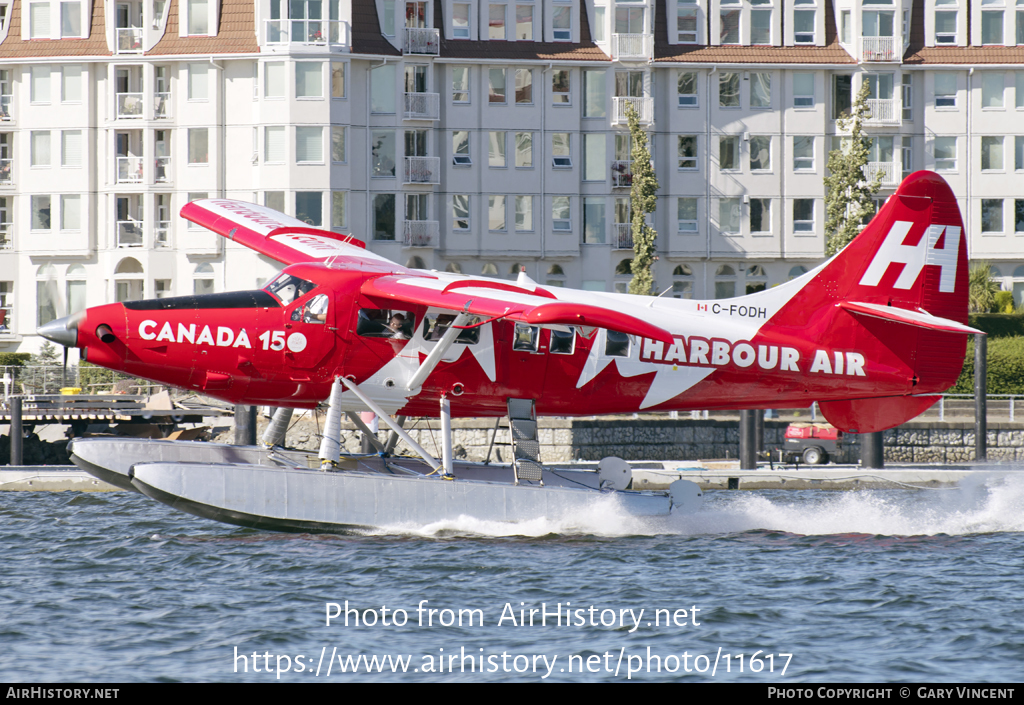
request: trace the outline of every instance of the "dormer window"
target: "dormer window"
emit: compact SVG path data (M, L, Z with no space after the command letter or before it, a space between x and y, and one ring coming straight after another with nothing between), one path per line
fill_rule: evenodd
M953 5L955 7L951 10L945 9L941 11L937 9L934 16L935 20L935 43L938 45L953 45L957 44L957 17L956 0L936 0L936 7Z
M571 41L571 6L555 6L552 15L553 39L556 41Z
M1004 13L1002 8L1003 4L1003 0L982 0L981 25L981 37L983 45L1002 45L1004 41L1003 35ZM991 7L997 7L1000 9L986 9Z
M697 10L696 6L687 6L680 3L677 7L677 41L680 43L690 44L697 43L698 39L697 30Z
M470 25L471 9L469 4L457 3L453 5L452 16L453 32L452 36L456 39L470 39Z
M61 2L61 38L82 38L82 27L81 2Z
M794 44L813 44L815 40L816 11L814 8L814 0L795 0L796 9L794 11Z
M50 6L49 2L37 2L29 4L30 22L30 38L35 39L48 39L51 37L50 24Z
M188 36L209 36L210 30L208 0L188 0L187 5L188 16L187 21Z

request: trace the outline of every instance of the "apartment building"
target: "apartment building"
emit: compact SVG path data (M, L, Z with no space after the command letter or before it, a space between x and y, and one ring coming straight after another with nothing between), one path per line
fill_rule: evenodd
M973 259L989 261L1004 287L1024 299L1024 127L1024 12L1002 0L477 0L130 0L0 0L0 350L36 350L38 324L102 302L261 287L280 266L179 219L177 212L189 199L218 196L264 203L315 225L360 237L373 250L408 266L510 278L522 269L538 282L598 290L624 290L630 278L629 189L632 171L625 111L632 105L649 134L660 191L652 225L659 231L655 283L670 296L724 298L783 282L822 261L824 176L828 152L843 139L835 125L863 84L869 85L870 176L881 174L883 200L913 169L933 169L945 175L960 199Z

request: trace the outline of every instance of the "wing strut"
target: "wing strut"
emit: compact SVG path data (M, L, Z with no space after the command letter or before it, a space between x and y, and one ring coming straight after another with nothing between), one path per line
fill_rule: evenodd
M435 369L441 358L445 354L461 332L460 326L465 326L470 317L464 310L455 319L445 332L440 340L428 355L409 381L406 388L411 391L421 386L431 372Z

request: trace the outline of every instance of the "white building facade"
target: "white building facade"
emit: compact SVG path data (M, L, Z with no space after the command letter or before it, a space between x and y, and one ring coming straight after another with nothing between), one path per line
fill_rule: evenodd
M1024 10L998 0L696 0L508 0L504 2L435 0L143 0L0 0L0 351L35 351L38 325L88 306L123 300L256 288L274 276L280 265L183 221L176 214L190 198L225 197L264 203L318 226L353 235L402 265L510 278L522 269L538 282L599 290L624 290L630 276L629 187L632 179L626 108L632 106L649 132L660 192L652 224L659 233L655 283L675 297L723 298L783 282L821 262L824 248L824 176L828 152L838 141L836 123L865 81L870 87L871 175L882 173L882 199L913 169L934 169L945 176L960 199L972 259L989 261L1004 288L1024 300L1024 125Z

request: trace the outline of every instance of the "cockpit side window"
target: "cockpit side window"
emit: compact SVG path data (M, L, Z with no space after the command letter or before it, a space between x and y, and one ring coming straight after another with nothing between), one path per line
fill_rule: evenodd
M283 272L263 289L273 295L285 306L290 304L307 293L315 289L317 285L311 282Z
M294 321L301 321L305 323L321 324L326 321L329 304L329 297L325 294L320 294L310 299L304 306L298 307L292 312L291 319Z

